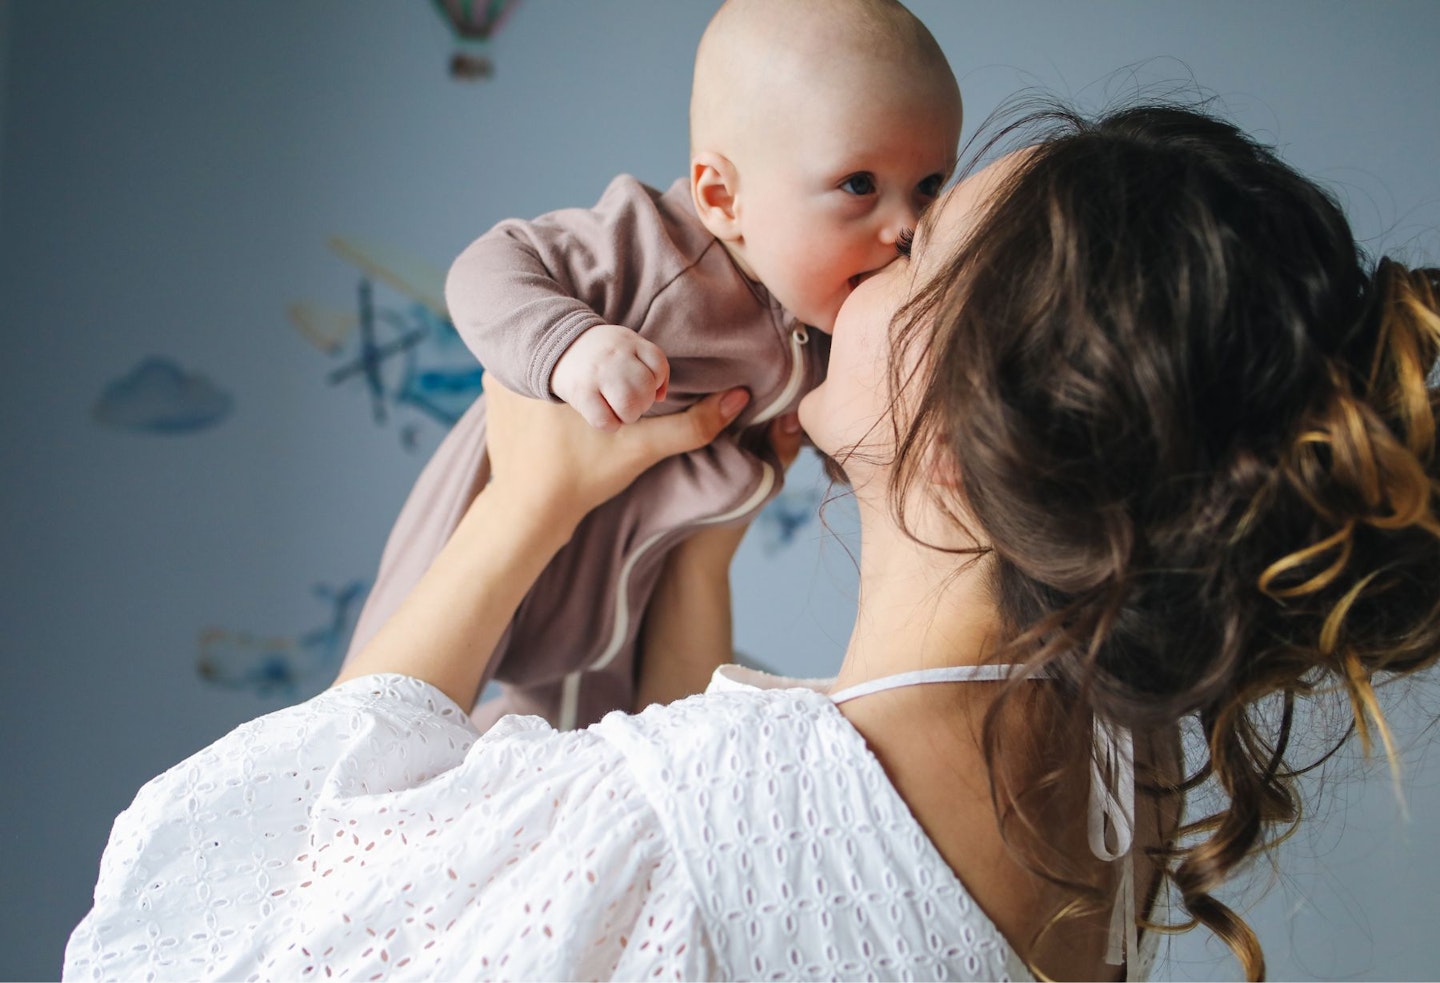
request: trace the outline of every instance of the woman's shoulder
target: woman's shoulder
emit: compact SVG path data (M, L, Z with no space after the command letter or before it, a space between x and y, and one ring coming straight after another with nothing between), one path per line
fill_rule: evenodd
M780 679L726 667L703 694L631 716L612 714L590 729L619 748L639 789L647 796L694 888L719 964L747 977L1001 979L1024 973L1008 944L964 889L907 808L864 741L824 693L827 681Z
M734 666L718 668L707 691L667 705L654 705L637 714L612 713L589 729L618 748L643 784L650 784L662 798L670 798L692 787L693 781L676 781L676 771L691 775L704 774L711 784L751 775L756 768L767 768L779 775L799 776L823 758L833 765L852 761L865 751L823 692L829 681L791 679ZM798 777L804 788L814 791L809 777Z

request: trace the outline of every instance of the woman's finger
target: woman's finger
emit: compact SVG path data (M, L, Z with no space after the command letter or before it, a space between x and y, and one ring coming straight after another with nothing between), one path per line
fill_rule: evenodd
M522 489L536 503L547 503L559 512L578 517L621 491L646 470L668 456L705 446L732 422L750 399L746 390L736 389L706 397L682 413L638 420L609 433L594 429L571 407L523 397L509 391L487 376L484 380L489 395L487 441L494 479Z
M621 433L636 442L638 453L653 462L672 455L697 449L708 444L735 419L749 401L750 395L745 389L733 389L721 393L711 394L682 412L664 416L643 419L622 429Z

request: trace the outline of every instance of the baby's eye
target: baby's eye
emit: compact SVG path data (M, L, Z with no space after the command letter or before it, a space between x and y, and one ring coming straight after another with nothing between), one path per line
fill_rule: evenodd
M937 173L926 177L918 184L917 189L921 195L930 198L934 198L938 196L944 184L945 176Z
M867 172L861 172L848 177L841 183L840 188L850 194L861 196L874 194L876 190L876 183L873 175Z
M903 228L896 237L895 247L898 254L903 257L907 258L911 256L914 234L914 230L907 228Z

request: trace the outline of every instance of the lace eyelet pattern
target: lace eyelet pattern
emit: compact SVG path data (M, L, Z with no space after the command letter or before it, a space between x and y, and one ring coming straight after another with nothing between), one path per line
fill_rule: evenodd
M1023 975L1023 966L933 848L860 738L823 694L805 689L712 692L634 716L613 714L587 731L557 732L535 717L506 717L480 738L464 713L438 691L412 678L385 674L354 680L300 705L254 720L148 783L117 819L101 867L94 908L73 934L65 956L66 979L590 978L595 979L1003 979Z

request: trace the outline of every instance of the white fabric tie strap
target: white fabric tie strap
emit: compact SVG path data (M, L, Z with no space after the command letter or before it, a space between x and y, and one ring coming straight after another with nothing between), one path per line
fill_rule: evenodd
M1128 728L1112 725L1095 716L1093 728L1094 745L1088 807L1088 835L1090 848L1097 859L1106 862L1120 861L1118 893L1112 913L1106 959L1109 965L1127 964L1127 979L1134 979L1139 969L1133 851L1135 798L1133 736ZM863 682L829 694L835 705L883 691L927 683L981 681L1006 681L1018 673L1024 678L1044 678L1044 670L1026 671L1023 666L990 664L931 668L895 674Z
M1137 939L1133 852L1135 796L1133 736L1128 728L1112 725L1095 716L1093 728L1094 738L1088 816L1089 847L1098 859L1108 862L1120 860L1118 895L1113 908L1106 957L1107 964L1116 965L1127 962L1127 980L1136 964Z

